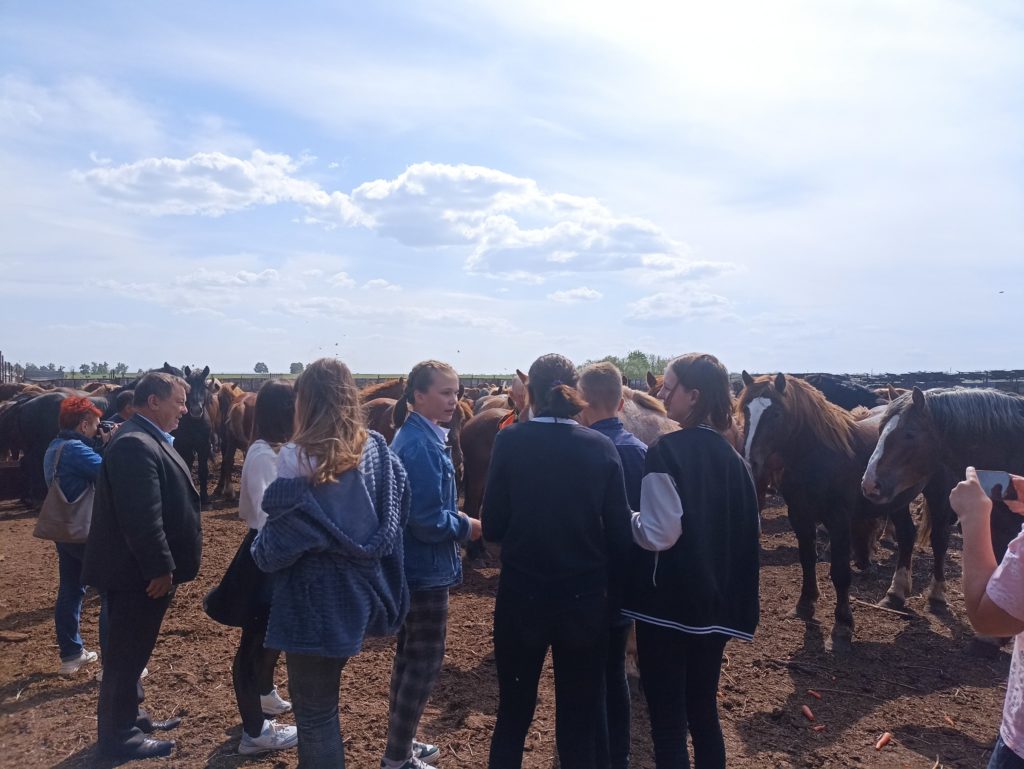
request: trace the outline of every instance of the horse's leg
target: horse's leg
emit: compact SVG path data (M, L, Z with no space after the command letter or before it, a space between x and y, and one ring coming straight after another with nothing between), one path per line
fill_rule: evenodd
M933 611L946 611L948 607L945 591L944 563L949 543L953 512L948 502L948 495L940 494L933 500L926 492L927 513L930 518L930 542L933 553L933 578L927 594L929 607Z
M224 498L229 501L234 501L236 498L236 492L233 481L233 476L236 448L235 439L229 429L225 445L225 455L222 461L222 472L224 480Z
M909 505L905 505L891 512L890 517L894 528L898 550L898 557L897 566L890 587L885 596L878 605L885 608L902 609L912 588L912 581L911 570L914 544L916 535L916 529L910 514Z
M802 582L801 593L795 608L790 614L791 617L807 620L813 620L819 595L816 576L817 553L816 548L816 529L813 516L799 510L790 505L788 509L788 517L797 539L802 573Z
M830 577L835 589L836 595L835 622L832 632L833 651L839 653L849 651L852 647L854 624L849 597L849 592L852 576L850 565L850 527L849 518L841 518L829 528L831 551Z
M200 493L201 505L204 509L209 507L209 499L207 490L209 475L210 443L209 434L201 436L200 444L197 447L199 488Z

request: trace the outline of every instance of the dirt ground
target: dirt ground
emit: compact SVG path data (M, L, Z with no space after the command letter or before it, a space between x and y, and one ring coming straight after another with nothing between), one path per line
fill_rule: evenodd
M1010 660L1005 650L994 660L980 660L965 653L970 636L959 588L959 540L955 535L948 572L950 611L944 615L929 614L921 590L927 586L931 555L919 553L914 570L915 593L909 603L910 619L856 604L855 651L844 658L832 654L828 640L834 599L824 563L819 563L821 626L785 618L797 598L800 581L796 544L781 505L765 511L761 581L762 616L755 643L730 642L719 694L730 767L865 767L984 767L997 730ZM74 678L57 677L58 656L51 622L57 570L53 544L32 538L33 515L15 503L0 503L0 767L108 767L95 757L96 664L82 669ZM239 631L216 625L201 612L201 598L222 574L244 533L235 506L215 506L203 515L205 550L200 578L179 588L149 666L145 703L155 718L182 717L175 754L159 765L190 768L295 767L295 750L250 759L236 754L240 728L229 673ZM421 725L420 738L442 746L441 767L484 767L498 699L490 635L498 563L467 570L465 584L452 594L447 662ZM343 671L341 708L348 767L377 769L382 751L393 640L374 640ZM544 676L523 766L535 769L553 766L554 712L550 670ZM879 571L854 583L854 596L873 603L883 596L892 572L893 552L879 548ZM634 698L633 767L653 767L645 706L639 695ZM98 599L90 593L83 614L83 637L88 648L97 648ZM872 747L883 730L893 732L893 742L880 753ZM283 660L276 676L283 695L288 696ZM814 725L800 713L804 703L814 709ZM820 701L807 694L808 688L821 693Z

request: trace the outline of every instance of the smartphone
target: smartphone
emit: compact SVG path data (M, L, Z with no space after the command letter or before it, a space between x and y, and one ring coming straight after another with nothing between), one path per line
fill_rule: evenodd
M977 470L978 481L987 495L994 500L1018 500L1018 489L1012 476L1006 471Z

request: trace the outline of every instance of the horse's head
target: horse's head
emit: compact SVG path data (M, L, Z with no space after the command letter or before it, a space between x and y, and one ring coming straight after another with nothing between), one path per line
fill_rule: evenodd
M888 406L880 424L878 441L868 463L861 485L864 497L877 504L887 503L903 491L924 484L939 467L939 458L936 448L941 445L939 433L924 393L915 387L911 392L900 396Z
M186 406L188 416L194 419L201 419L205 416L212 392L211 385L207 380L211 369L207 366L202 370L194 370L186 365L183 370L184 378L189 385L189 390L186 397Z
M774 376L765 375L755 378L743 370L744 389L740 392L737 409L743 415L743 453L750 465L754 478L758 479L771 463L769 459L788 441L792 427L792 420L786 418L788 410L787 387L791 387L785 374L780 373Z
M648 395L657 396L662 387L664 376L662 375L656 375L649 370L646 375L646 382L648 386Z

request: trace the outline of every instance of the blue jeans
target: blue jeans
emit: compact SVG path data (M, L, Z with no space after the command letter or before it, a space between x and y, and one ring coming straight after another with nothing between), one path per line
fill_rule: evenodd
M81 583L81 575L85 544L55 543L58 557L59 584L54 611L54 618L57 641L62 662L72 660L80 656L84 646L80 635L80 618L82 605L87 587ZM100 645L102 647L107 627L106 599L101 599L101 605L99 621Z
M995 745L987 769L1024 769L1024 758L1020 757L1006 745L1000 735Z
M339 693L341 672L348 658L334 658L290 653L286 653L289 686L298 733L298 769L344 769L344 751L339 718Z

